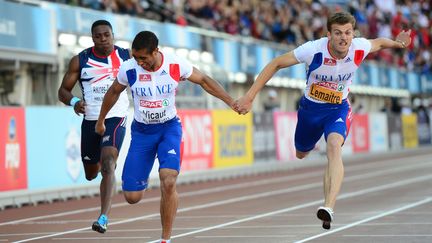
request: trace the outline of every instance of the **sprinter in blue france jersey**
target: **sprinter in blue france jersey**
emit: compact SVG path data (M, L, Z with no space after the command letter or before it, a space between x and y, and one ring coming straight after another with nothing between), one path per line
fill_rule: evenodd
M348 134L351 121L351 107L348 100L349 87L352 82L355 72L368 53L375 52L385 48L405 48L411 43L410 31L403 31L393 40L385 38L379 38L371 40L363 38L354 38L355 18L347 12L338 12L329 17L327 23L327 36L317 40L308 42L285 54L275 58L263 69L252 86L245 95L235 102L234 109L240 114L245 114L250 111L254 99L257 94L278 70L300 63L305 63L307 67L307 76L305 92L299 103L298 120L295 135L296 158L302 159L313 149L323 133L327 144L327 156L328 162L324 177L324 193L325 199L324 206L318 208L317 216L322 222L323 228L330 229L330 224L333 219L333 211L338 193L339 193L344 175L344 171L341 153L342 146Z
M219 83L192 66L188 61L173 54L158 49L158 39L155 34L149 31L144 31L137 34L132 44L132 52L133 58L127 61L121 66L117 78L106 94L103 102L101 111L95 128L97 133L103 134L105 130L104 122L106 115L117 101L121 93L129 86L134 100L134 120L131 127L132 139L125 163L122 176L124 196L128 203L134 204L140 201L148 184L148 179L155 160L156 154L159 161L159 172L161 195L160 209L162 228L161 242L170 242L172 228L178 205L178 196L176 190L176 181L180 170L181 158L180 146L182 137L182 130L175 104L175 94L179 82L187 80L200 85L204 90L225 102L231 108L234 101Z
M118 73L119 68L122 63L131 57L128 50L118 47L113 44L113 39L112 26L108 21L102 20L98 20L92 24L91 30L94 46L84 50L72 58L67 71L64 76L63 80L58 92L59 100L65 104L72 106L76 114L84 114L81 129L81 156L84 167L86 179L90 181L97 177L100 170L103 178L100 185L101 211L98 220L93 223L92 229L103 234L107 230L108 214L111 208L111 199L115 189L115 170L117 157L122 144L125 133L126 116L129 105L128 97L126 92L121 93L119 101L113 108L107 116L108 118L105 123L107 128L105 134L98 134L93 130L101 108L104 95L112 84ZM72 90L78 81L80 85L83 99L73 96Z

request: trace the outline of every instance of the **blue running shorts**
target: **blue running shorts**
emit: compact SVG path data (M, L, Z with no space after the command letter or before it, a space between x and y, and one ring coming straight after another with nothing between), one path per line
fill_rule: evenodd
M134 120L131 127L131 142L124 166L122 176L122 187L124 191L141 191L147 188L148 184L148 179L157 154L159 162L159 169L167 168L180 171L181 157L181 153L180 149L182 136L182 128L180 119L176 117L166 122L159 124L146 124L140 123Z
M317 103L309 100L304 96L300 99L298 114L298 120L295 133L295 144L296 150L303 152L307 152L312 150L322 135L324 134L326 140L330 133L335 132L343 136L344 141L348 135L352 118L351 113L351 105L347 99L343 100L342 104Z
M105 120L106 131L103 137L95 132L95 126L97 121L92 121L83 119L81 127L81 156L83 164L95 164L100 161L101 147L112 146L116 147L119 152L125 135L126 129L126 118L117 117L113 117Z

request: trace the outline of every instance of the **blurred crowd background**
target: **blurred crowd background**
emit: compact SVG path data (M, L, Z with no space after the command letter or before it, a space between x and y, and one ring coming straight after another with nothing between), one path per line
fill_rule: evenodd
M170 0L54 0L56 2L140 17L162 22L170 22L185 26L192 26L229 33L233 35L250 36L258 39L296 46L310 40L326 36L326 20L329 12L340 9L347 10L353 14L357 21L357 31L356 36L371 38L383 37L394 38L403 29L411 29L413 41L407 50L384 50L368 57L369 60L375 60L410 70L427 73L432 71L431 45L432 31L432 21L431 0L356 0L350 1L318 0Z

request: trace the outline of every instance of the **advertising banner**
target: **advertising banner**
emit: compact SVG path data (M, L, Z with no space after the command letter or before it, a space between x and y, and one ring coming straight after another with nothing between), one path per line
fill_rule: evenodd
M212 114L214 141L214 150L213 159L215 168L219 168L244 165L250 165L253 163L252 138L252 114L248 113L247 115L241 116L230 110L213 110Z
M419 109L416 113L417 113L417 124L418 134L419 144L422 145L426 145L431 143L431 139L430 122L429 111L424 108L423 109Z
M385 113L371 113L368 115L369 131L370 151L386 151L389 149L388 134L387 117Z
M26 110L26 122L28 149L28 189L44 189L84 184L85 183L96 183L100 180L101 176L91 182L86 181L81 158L80 148L81 144L81 128L82 116L77 116L70 107L28 107Z
M1 1L0 12L0 49L3 47L8 50L13 49L43 54L55 55L57 51L57 43L55 27L52 18L51 12L45 9L25 4L15 3L7 1Z
M275 134L274 128L273 113L271 112L264 112L262 113L254 113L253 118L254 123L253 128L254 126L253 135L253 145L254 157L256 162L267 162L272 159L276 158Z
M392 150L396 150L402 148L403 144L402 137L402 123L400 115L391 113L387 113L388 120L388 138L391 151Z
M274 112L274 121L276 144L276 148L277 160L284 161L293 160L296 158L295 153L294 135L297 122L297 112Z
M368 115L366 114L354 114L353 120L351 126L353 153L364 152L368 152L369 150L369 130Z
M405 148L414 148L418 147L418 143L417 122L417 115L415 114L405 114L401 115L402 123L403 144Z
M0 182L0 192L5 191L21 189L27 189L27 168L26 145L25 113L23 108L14 108L2 107L0 110Z
M206 110L179 110L178 113L182 121L183 133L183 152L181 169L182 171L210 169L212 167L213 153L213 139L212 116L210 111Z

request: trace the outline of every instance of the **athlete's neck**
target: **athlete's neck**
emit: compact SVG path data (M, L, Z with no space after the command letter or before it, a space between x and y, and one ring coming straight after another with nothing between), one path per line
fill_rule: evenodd
M328 48L330 55L331 53L331 56L337 59L342 59L346 57L348 53L348 51L344 52L339 52L335 50L334 49L331 44L327 46L329 47Z
M156 60L153 66L152 66L150 71L152 71L152 72L157 70L161 67L162 63L162 55L159 51L157 54Z
M93 50L94 52L97 56L106 57L110 55L113 51L114 50L114 46L113 46L109 48L99 48L95 46L94 46Z

